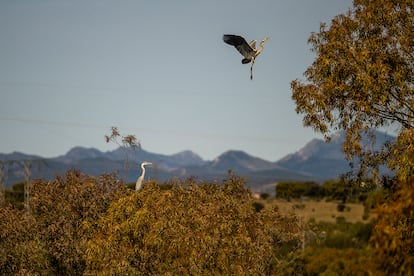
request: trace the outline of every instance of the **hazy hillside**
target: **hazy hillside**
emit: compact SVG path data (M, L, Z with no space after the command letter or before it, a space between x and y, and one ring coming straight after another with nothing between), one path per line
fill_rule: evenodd
M16 152L9 154L0 154L0 160L32 160L32 178L40 178L51 179L70 169L78 169L87 174L98 175L105 173L118 172L119 176L129 182L134 182L141 173L140 163L144 161L152 161L153 165L147 167L147 178L155 179L161 183L176 177L180 178L193 177L208 181L220 180L226 177L229 171L246 178L249 186L255 191L262 191L273 192L275 183L282 180L314 180L319 181L336 178L341 174L350 171L349 163L344 157L342 150L342 144L344 140L344 135L339 133L332 138L330 143L317 139L312 140L299 150L275 162L271 162L250 155L242 151L231 150L224 153L211 161L206 161L192 151L184 151L171 155L166 155L148 152L143 149L127 150L120 148L105 153L93 148L74 147L65 154L54 158L46 159L37 156ZM24 180L23 166L21 162L7 163L6 187ZM377 141L381 143L395 138L378 132ZM127 176L125 174L125 160L128 160Z
M346 135L342 132L339 132L332 137L331 141L327 144L324 140L318 139L313 139L297 152L290 154L275 163L280 166L288 169L297 171L305 174L309 174L320 179L332 179L336 178L341 174L351 171L350 162L344 158L345 156L342 150L342 145ZM395 137L377 131L375 132L376 138L375 143L372 144L365 138L363 143L371 148L378 149L383 144L388 141L394 141Z
M216 158L212 161L206 165L216 170L223 171L227 171L230 169L237 172L254 171L270 169L279 167L276 164L250 155L242 151L231 150L224 153Z

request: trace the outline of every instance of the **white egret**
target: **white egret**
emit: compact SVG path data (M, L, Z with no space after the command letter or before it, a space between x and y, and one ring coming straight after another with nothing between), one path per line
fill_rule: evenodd
M142 173L141 176L139 176L136 182L135 189L135 191L138 191L142 189L143 182L145 175L145 166L148 165L152 165L152 163L147 161L146 161L142 163L141 164Z
M243 37L236 35L226 34L224 35L223 36L223 41L228 44L233 46L243 55L244 59L242 59L242 64L247 64L251 62L250 73L250 79L253 79L253 75L252 73L254 62L257 56L263 51L264 47L264 42L268 40L271 37L266 37L262 39L260 43L260 47L256 50L256 40L254 40L249 43L247 43L245 39Z

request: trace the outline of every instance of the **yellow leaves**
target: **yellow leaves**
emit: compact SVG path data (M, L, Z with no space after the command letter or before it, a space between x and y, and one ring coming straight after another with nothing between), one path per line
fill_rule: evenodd
M115 260L123 260L126 270L139 271L144 274L161 274L179 271L184 274L237 274L241 267L253 273L265 270L264 265L269 264L272 253L278 241L271 239L274 237L293 242L295 238L289 237L289 232L297 230L293 227L286 231L281 231L276 223L282 216L272 211L256 213L253 207L250 193L242 187L243 181L232 175L220 186L208 183L195 185L191 180L189 184L173 185L171 190L162 191L149 185L138 195L133 194L122 197L112 204L107 215L101 218L98 224L108 224L97 228L96 233L89 244L93 247L102 243L100 250L88 250L88 266L93 264L95 271L108 271L115 274L118 264L114 262L107 267L105 261L99 264L100 256L112 254ZM120 214L123 209L128 209L126 216ZM131 211L127 205L134 206ZM109 253L97 253L103 250Z
M380 0L376 1L360 0L355 2L353 7L348 13L335 16L330 25L322 24L318 33L312 33L309 40L316 55L315 61L309 66L305 72L306 81L295 80L291 82L292 97L296 105L296 112L302 114L304 125L312 127L316 131L328 135L331 130L344 130L350 133L357 133L369 129L387 126L392 123L400 124L404 128L410 129L414 128L414 43L414 1L392 1ZM356 136L349 135L344 146L347 155L349 159L362 156L362 149ZM408 156L397 158L401 163L393 163L394 169L404 168L406 175L414 173L413 165ZM385 154L381 158L388 158Z
M146 275L151 274L164 275L181 274L206 275L215 274L236 275L242 273L261 275L271 273L275 263L274 255L285 242L295 250L300 229L291 216L283 216L273 210L263 210L256 213L250 192L243 187L244 180L232 174L220 185L209 183L198 183L193 179L173 184L170 190L161 190L156 183L149 183L139 194L119 187L118 180L109 175L96 178L87 176L77 172L68 172L66 175L48 183L41 181L34 184L33 189L37 198L33 205L33 217L27 215L26 220L20 220L20 211L0 208L0 253L5 247L8 251L6 258L0 254L0 270L9 274L16 274L13 268L23 264L28 272L52 274L58 272L62 274Z
M398 183L399 190L390 198L388 203L381 206L378 210L378 214L379 218L372 236L371 240L374 252L377 256L381 265L385 272L392 274L402 274L414 266L414 230L414 178L410 177L405 181Z
M30 215L24 213L26 212L6 207L2 207L0 210L0 270L3 275L13 275L18 273L21 269L26 270L28 274L32 271L39 271L49 265L46 255L45 245L43 241L39 239L35 218Z
M392 148L392 157L389 161L389 167L393 168L397 173L397 175L402 182L414 174L414 129L407 129L402 131L397 139L396 145Z

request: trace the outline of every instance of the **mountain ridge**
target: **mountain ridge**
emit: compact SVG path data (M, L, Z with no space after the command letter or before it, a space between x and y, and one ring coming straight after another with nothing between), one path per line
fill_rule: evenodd
M162 182L178 177L183 178L194 176L202 180L211 181L220 180L226 177L230 171L249 180L247 184L254 192L269 192L269 189L274 189L274 183L283 180L307 180L322 181L336 178L340 175L350 171L349 161L346 160L342 149L344 133L332 137L330 144L321 139L312 139L296 152L289 154L274 162L253 156L241 150L229 150L221 154L211 161L203 159L193 151L185 150L171 155L167 155L149 152L143 149L132 149L118 148L114 150L103 152L97 149L78 146L71 148L66 154L51 158L44 158L34 155L28 155L18 152L13 152L9 154L0 154L0 161L11 160L19 161L26 160L43 160L43 169L32 173L32 178L39 178L52 179L70 169L78 169L87 174L98 175L105 173L116 172L127 182L134 182L140 173L140 163L144 161L153 161L153 166L147 166L147 177ZM15 166L9 173L7 177L6 188L19 181L23 181L22 176L22 166ZM380 133L380 142L395 138ZM129 167L125 176L125 163Z

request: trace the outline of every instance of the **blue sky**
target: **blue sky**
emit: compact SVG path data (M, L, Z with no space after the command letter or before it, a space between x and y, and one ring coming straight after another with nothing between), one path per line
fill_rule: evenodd
M104 135L109 134L111 126L117 126L122 134L135 134L145 150L157 153L172 154L184 150L192 150L208 161L228 150L242 150L252 155L273 161L298 150L314 137L321 137L302 125L302 116L295 114L295 106L291 98L290 82L295 78L303 79L303 73L312 62L314 57L307 40L312 32L317 32L321 22L329 22L335 15L346 12L353 2L349 0L235 1L140 1L74 0L68 1L24 0L14 1L0 0L0 130L1 134L0 153L17 151L49 157L61 155L74 146L94 147L106 151L114 149L116 145L104 143ZM253 81L249 79L249 66L241 64L241 55L232 47L223 43L221 36L226 33L242 35L248 40L271 37L255 64Z

